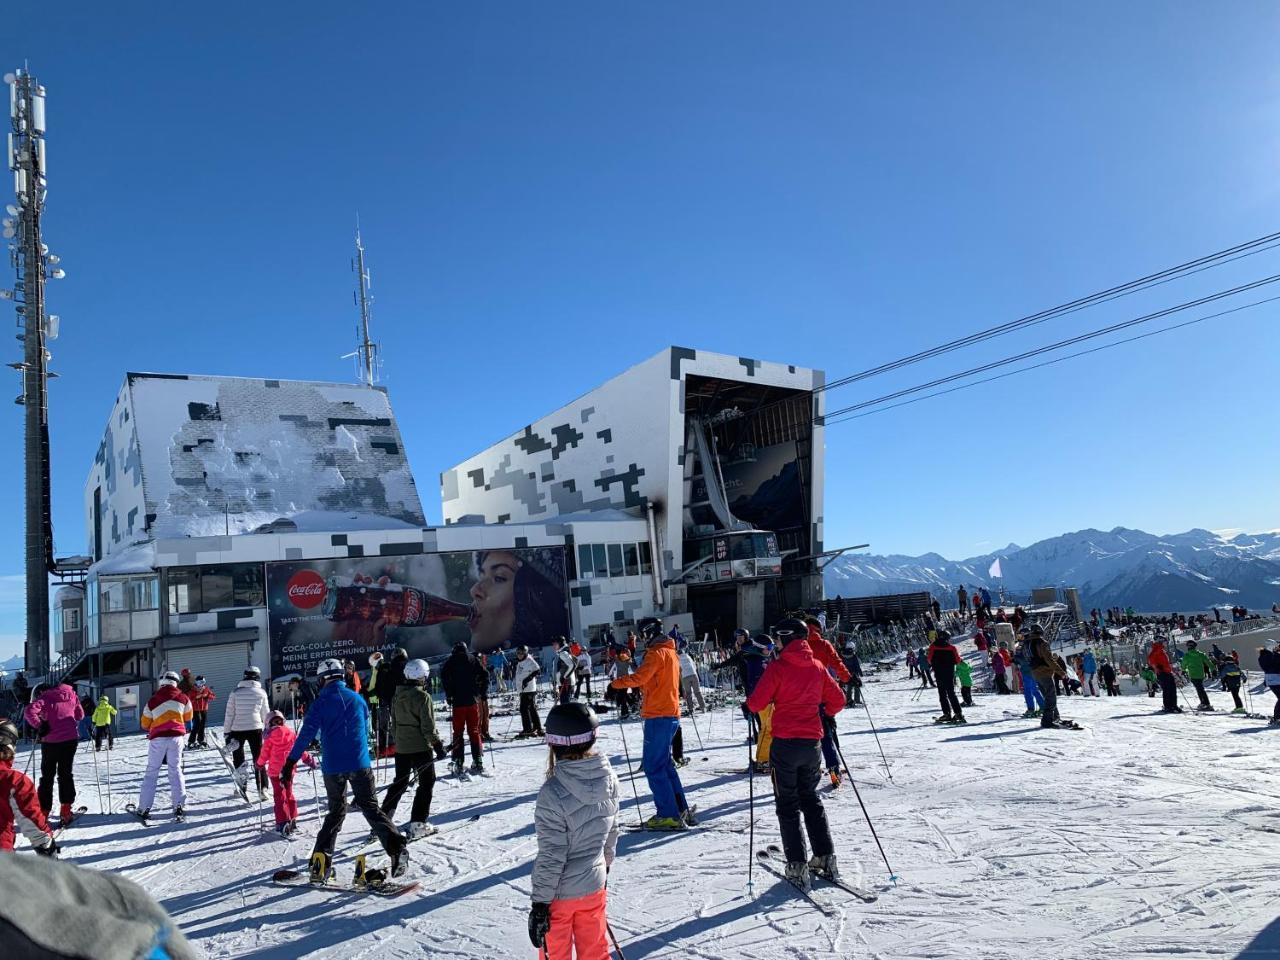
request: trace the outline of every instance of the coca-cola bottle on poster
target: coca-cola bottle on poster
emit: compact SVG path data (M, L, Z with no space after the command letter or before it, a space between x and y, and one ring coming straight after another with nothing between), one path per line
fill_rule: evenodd
M449 621L467 621L473 614L471 606L436 596L414 587L395 583L385 576L376 579L367 575L358 574L350 578L333 575L328 578L322 614L332 622L360 621L373 622L384 621L387 626L429 626Z

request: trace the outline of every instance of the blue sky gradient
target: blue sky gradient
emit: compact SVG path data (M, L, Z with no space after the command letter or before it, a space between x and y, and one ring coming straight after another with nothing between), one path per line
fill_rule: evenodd
M10 21L0 51L6 71L26 60L49 89L50 194L45 236L69 273L50 294L64 334L53 346L54 521L60 554L83 550L82 484L126 369L336 380L352 378L351 231L358 209L373 267L376 333L387 349L386 377L430 518L438 520L437 473L670 343L826 368L832 378L1280 229L1280 68L1273 54L1280 9L1270 4L927 4L898 9L846 3L721 4L488 4L481 9L415 4L227 4L211 7L70 3L55 17ZM826 542L961 557L1086 526L1276 528L1278 303L1089 357L829 428ZM1272 252L831 394L832 406L857 401L1280 270L1280 252ZM0 656L22 630L21 529L21 474L0 475L8 510L0 544ZM20 450L20 412L15 406L0 422L7 449Z

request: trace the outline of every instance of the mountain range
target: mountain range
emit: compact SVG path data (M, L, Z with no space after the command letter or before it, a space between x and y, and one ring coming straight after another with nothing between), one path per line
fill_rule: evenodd
M1236 605L1265 610L1280 600L1280 531L1227 536L1200 529L1164 536L1118 527L1109 531L1090 529L1060 535L1022 548L1013 542L1001 550L954 562L932 553L916 557L897 555L844 555L824 568L824 584L827 598L870 596L926 590L945 605L954 605L957 587L987 586L994 597L1002 585L1009 595L1022 599L1035 587L1078 587L1084 608L1122 606L1145 612L1189 611ZM1000 578L989 574L994 560L1000 559Z

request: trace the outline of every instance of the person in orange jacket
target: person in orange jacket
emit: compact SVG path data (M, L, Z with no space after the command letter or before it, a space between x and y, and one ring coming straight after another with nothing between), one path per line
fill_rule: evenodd
M834 673L836 678L841 685L847 684L851 675L832 644L822 636L820 621L815 617L809 616L804 619L808 634L806 639L815 659L830 672ZM835 744L836 734L835 721L823 713L824 732L821 745L828 777L833 787L839 787L842 780L838 753Z
M643 695L641 714L644 727L643 768L658 812L643 825L649 830L682 830L694 824L671 753L673 740L678 729L680 706L680 667L674 640L662 636L661 623L651 622L641 630L648 643L642 663L634 673L614 679L609 686L614 689L639 688Z
M1161 689L1163 703L1162 712L1169 713L1180 713L1184 710L1178 705L1176 682L1172 672L1172 665L1163 642L1163 638L1158 637L1154 642L1147 659L1148 664L1155 670L1157 681Z

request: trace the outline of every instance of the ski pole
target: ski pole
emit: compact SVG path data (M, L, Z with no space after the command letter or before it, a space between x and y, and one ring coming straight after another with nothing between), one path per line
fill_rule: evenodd
M886 768L886 772L891 782L893 781L892 774L881 744L880 740L868 707L864 694L861 701L867 714L869 723L872 729L880 753L883 761Z
M699 743L699 747L701 751L705 752L705 748L701 737L693 710L691 708L690 715L690 719L693 726ZM705 756L700 759L707 760Z
M606 919L606 928L610 939L613 945L616 954L619 960L626 960L625 956L619 945L615 933ZM545 951L545 942L544 949Z
M888 870L891 882L896 886L898 878L890 865L873 823L862 799L855 780L850 775L850 781L870 830ZM847 771L847 763L844 759L838 740L834 742L838 754Z
M625 757L627 762L628 774L628 778L631 783L637 816L639 825L643 830L644 823L638 793L635 782L635 773L632 769L625 734L625 727L620 713L618 720Z
M110 757L113 749L109 742L108 753L106 759L107 787L107 792L108 806L107 813L114 813L114 806L112 792L112 782L110 762Z
M99 805L100 811L103 810L103 800L97 755L97 744L95 739L94 744L95 748L93 752L95 778L95 782L99 799Z
M753 879L754 851L754 783L755 765L752 744L748 741L749 803L749 817L748 881L747 886L748 897L752 897L754 893Z
M313 794L316 804L318 825L323 822L322 812L315 771L315 767L311 766L310 771L313 787Z

